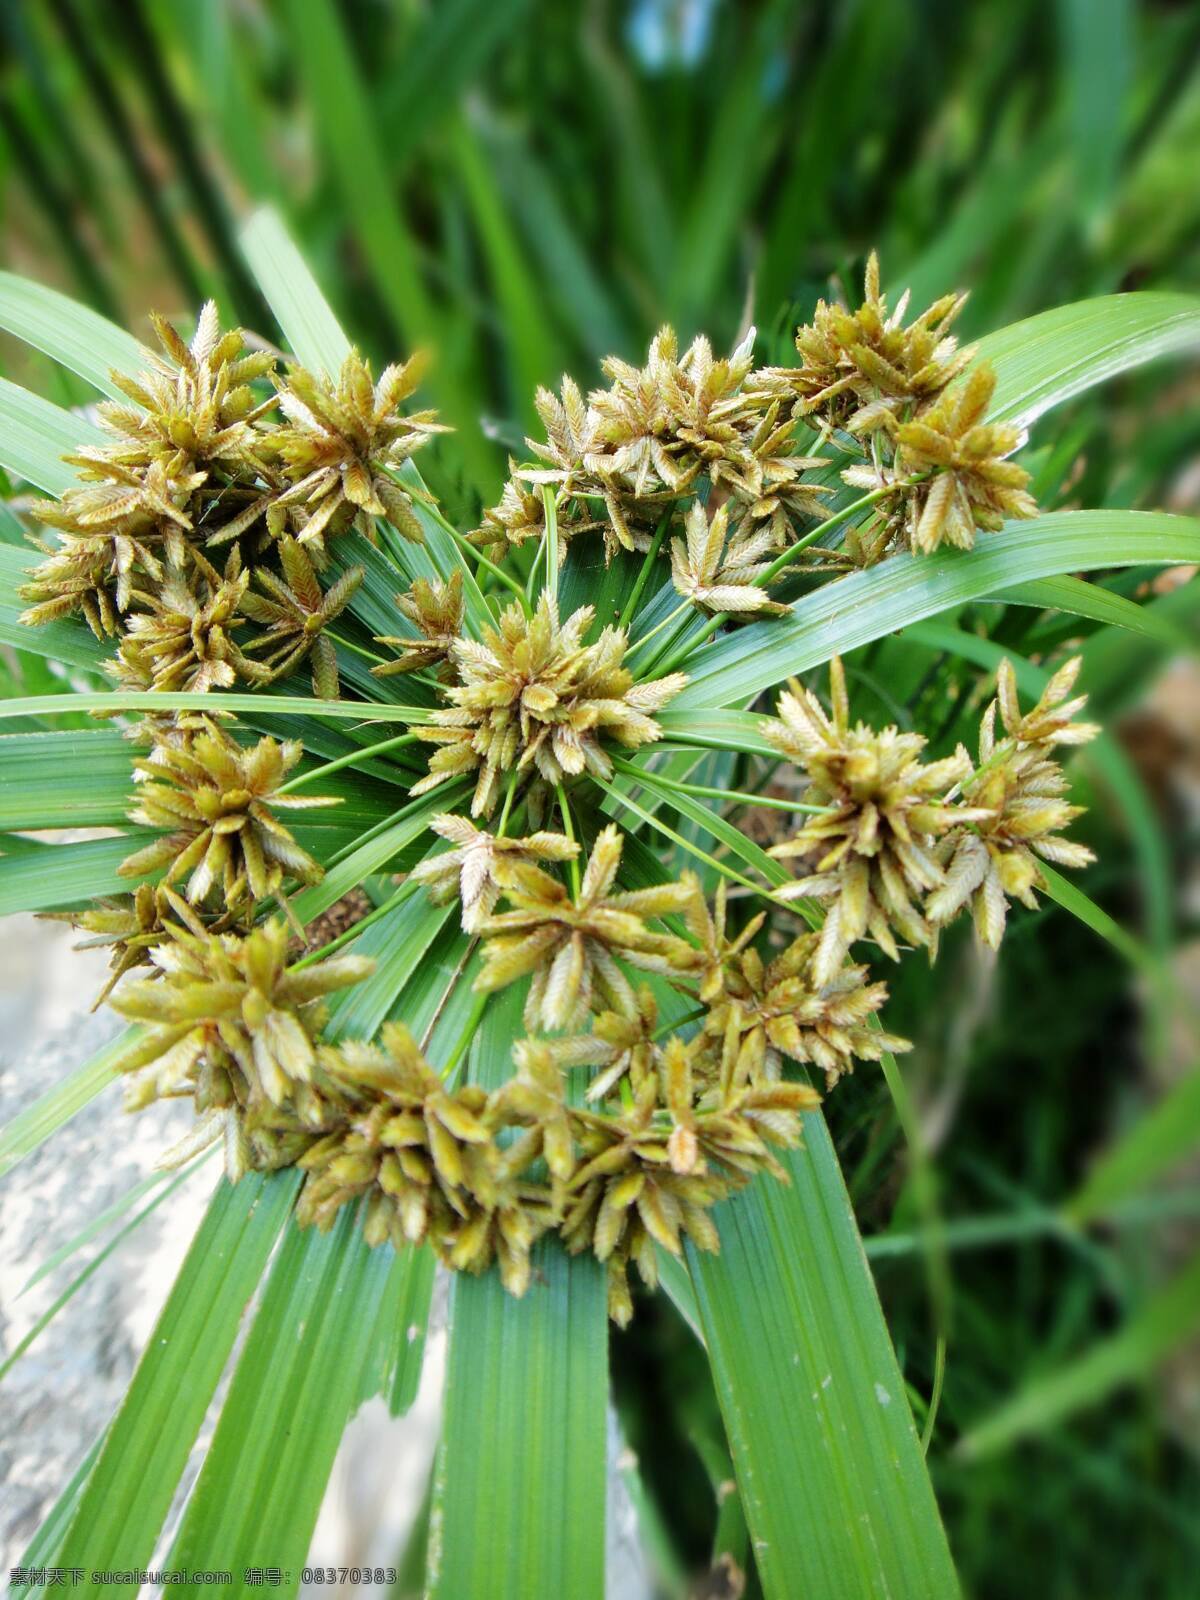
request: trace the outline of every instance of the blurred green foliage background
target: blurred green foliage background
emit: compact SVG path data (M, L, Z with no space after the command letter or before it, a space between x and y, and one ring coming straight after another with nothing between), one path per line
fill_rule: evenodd
M378 363L422 343L436 352L431 394L459 434L430 461L429 478L464 528L494 496L532 418L533 390L569 369L587 388L604 353L635 357L664 319L725 346L753 320L764 359L788 360L791 327L839 282L853 294L867 249L880 249L886 283L922 304L949 287L970 286L967 337L1072 299L1139 287L1194 288L1200 275L1200 7L1124 0L764 0L37 0L0 6L0 183L7 268L58 286L145 335L148 307L186 319L204 296L269 339L279 337L237 251L236 224L257 201L279 206L344 323ZM933 974L914 961L900 968L891 1023L919 1044L906 1069L920 1137L906 1138L882 1081L866 1071L837 1095L831 1115L898 1349L922 1417L945 1344L945 1384L929 1455L965 1584L978 1596L1193 1596L1200 1554L1200 1302L1194 1038L1186 1013L1200 991L1195 830L1200 808L1200 677L1156 641L1111 633L1090 652L1084 686L1119 740L1109 761L1081 772L1092 812L1082 832L1102 855L1087 890L1156 954L1148 977L1052 908L1021 920L994 969L959 939ZM705 1569L727 1457L710 1380L685 1328L661 1296L616 1343L617 1402L647 1488L642 1519L664 1577ZM1031 460L1045 504L1195 508L1200 494L1200 414L1195 371L1151 368L1079 400ZM886 640L861 670L915 726L948 732L960 713L961 663L890 658ZM1102 1156L1139 1127L1114 1204L1093 1204L1101 1226L1080 1232L1063 1209ZM1012 1396L1033 1395L1022 1441L971 1456L956 1445L973 1424ZM68 374L8 340L0 348L8 373L66 405L87 399ZM1043 1374L1083 1370L1073 1404L1037 1393ZM1154 605L1188 628L1165 580Z

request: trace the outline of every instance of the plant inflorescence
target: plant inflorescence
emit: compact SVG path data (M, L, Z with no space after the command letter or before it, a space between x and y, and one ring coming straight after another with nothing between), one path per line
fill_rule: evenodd
M127 898L104 900L76 914L90 941L112 952L112 1005L146 1027L124 1060L134 1107L165 1096L190 1096L199 1115L184 1154L221 1140L231 1175L295 1165L304 1173L300 1220L324 1227L348 1204L360 1204L371 1243L428 1241L449 1267L480 1272L494 1262L514 1294L525 1290L534 1242L556 1229L569 1251L590 1250L609 1264L611 1314L632 1314L627 1267L653 1283L657 1252L720 1245L711 1208L759 1174L784 1177L776 1152L800 1141L802 1115L820 1104L806 1070L830 1087L857 1062L907 1048L878 1018L887 991L867 965L923 947L933 957L943 928L968 907L988 944L1000 943L1010 899L1032 905L1042 861L1077 867L1091 858L1062 832L1080 810L1067 799L1059 750L1098 731L1074 720L1076 661L1054 674L1036 706L1022 713L1011 666L1001 665L975 762L963 746L937 760L914 730L852 722L845 673L835 656L827 710L813 687L792 681L763 725L765 743L792 769L803 817L772 849L798 876L758 882L695 849L720 882L711 898L693 870L666 868L605 815L614 786L645 775L644 822L687 847L655 814L686 790L686 767L632 766L616 756L662 740L660 714L684 688L689 657L716 628L758 618L765 627L790 608L775 595L799 569L818 580L908 551L970 544L1033 510L1016 429L988 421L994 376L950 331L963 297L948 296L906 323L906 302L889 309L873 256L856 310L823 303L800 330L797 368L753 367L753 329L726 360L699 337L684 352L665 328L642 366L604 364L607 386L586 397L569 379L536 398L544 433L468 539L450 529L452 561L412 568L386 543L387 558L412 580L396 598L395 631L372 634L389 653L355 676L352 694L410 675L429 701L397 742L414 762L410 795L444 791L404 890L459 904L477 996L458 1045L433 1061L430 1040L389 1021L375 1039L330 1038L326 999L370 975L363 955L294 951L293 886L320 883L326 867L283 820L289 811L336 804L336 796L295 792L321 767L305 768L297 740L253 739L232 719L218 692L271 686L304 671L319 698L346 693L338 658L373 656L332 626L351 613L365 569L345 556L385 524L406 542L441 514L408 463L440 429L433 412L408 410L420 363L388 367L377 381L356 352L332 375L282 370L241 332L221 332L210 304L189 343L156 318L163 353L138 377L113 375L128 402L99 408L109 441L73 456L81 482L58 502L37 508L53 539L25 588L31 625L79 614L116 652L108 667L119 689L215 694L211 709L151 710L134 729L134 824L156 831L121 874L138 881ZM590 604L560 612L558 576L564 554L580 538L631 564L626 605L599 631ZM514 1074L486 1089L460 1071L486 996L522 984L527 1035L514 1049ZM651 584L679 598L656 626L637 628L638 606ZM870 514L849 528L838 475ZM701 631L654 640L685 614Z

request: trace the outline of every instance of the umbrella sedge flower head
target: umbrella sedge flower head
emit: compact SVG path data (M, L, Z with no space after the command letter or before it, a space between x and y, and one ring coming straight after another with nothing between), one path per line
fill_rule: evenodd
M560 507L559 530L564 540L592 525L587 500L603 500L607 520L603 524L607 559L620 549L646 551L662 512L693 493L702 474L714 485L737 484L745 497L758 500L792 474L774 463L787 452L765 448L775 431L761 432L759 417L746 418L740 390L752 364L753 328L728 359L714 359L709 341L699 336L681 356L675 331L664 325L650 344L646 366L639 368L612 356L601 364L610 387L593 390L585 403L577 384L564 377L560 398L540 389L535 404L546 431L546 441L526 440L537 462L512 468L510 487L476 536L503 534L510 542L519 542L541 528L540 506L528 497L528 487L553 484Z
M418 577L405 593L396 595L395 602L402 615L418 630L415 636L375 635L375 642L385 644L401 652L399 659L372 667L372 674L380 678L413 671L437 669L444 682L453 681L454 671L450 658L461 632L463 615L463 582L461 570L455 570L446 582Z
M151 756L134 760L138 801L129 818L146 827L171 830L126 859L118 870L122 877L137 877L167 868L163 882L168 886L186 879L184 895L193 906L216 902L228 910L278 894L286 875L307 883L319 883L324 870L298 843L274 813L279 809L324 807L340 803L338 798L279 794L282 782L302 757L299 741L278 742L266 735L255 746L243 747L212 722L195 735L157 744Z
M526 1120L531 1108L523 1104L511 1110L476 1085L449 1090L401 1024L385 1024L379 1045L350 1042L321 1050L322 1068L344 1097L349 1111L344 1119L306 1152L298 1163L308 1174L297 1208L298 1221L327 1229L342 1206L366 1196L366 1236L373 1245L390 1238L397 1248L426 1239L446 1265L479 1273L497 1259L506 1289L522 1295L530 1280L529 1249L553 1219L547 1190L521 1176L544 1148L539 1130L502 1149L493 1137L498 1128ZM509 1101L521 1099L510 1089Z
M1022 430L1011 423L988 423L984 420L995 390L996 376L990 365L980 362L964 380L896 429L895 471L902 478L930 474L905 492L904 528L909 546L918 553L930 553L945 544L964 549L973 548L976 530L998 531L1007 519L1025 519L1037 514L1037 504L1027 489L1031 474L1007 458L1024 443Z
M247 657L235 637L251 574L240 567L240 557L235 547L221 573L197 550L188 551L186 567L168 566L155 593L145 596L145 608L130 616L116 657L104 667L120 688L131 690L204 693L234 685L241 678L253 684L267 682L271 669Z
M1033 710L1021 715L1012 664L1005 658L998 672L997 696L985 711L980 734L980 767L964 785L964 801L986 813L972 828L946 837L938 847L946 881L929 899L925 910L931 921L942 926L970 903L979 935L991 948L998 948L1005 929L1008 899L1016 899L1031 909L1036 907L1035 889L1041 884L1039 858L1059 867L1080 868L1095 860L1092 850L1060 835L1084 809L1063 798L1069 786L1053 750L1088 742L1100 732L1098 725L1071 721L1086 702L1086 695L1069 699L1082 661L1075 656L1054 674ZM997 712L1006 736L996 740Z
M246 644L245 652L262 652L264 665L273 679L284 677L309 659L314 693L322 699L337 699L339 691L339 677L335 647L324 631L346 607L362 583L364 568L350 567L324 592L310 557L295 539L285 535L278 543L281 576L262 566L254 570L258 591L248 589L240 600L240 613L265 630Z
M798 369L765 369L754 378L769 393L794 395L796 415L814 418L826 428L843 428L852 433L870 433L900 412L939 394L972 360L974 349L959 349L949 330L965 305L966 295L946 294L906 327L907 292L891 311L881 290L878 256L872 251L866 267L863 303L854 312L837 303L818 302L812 323L799 328L794 339L802 362Z
M267 518L274 532L293 522L299 542L312 548L319 562L325 559L325 540L354 526L373 537L373 517L386 517L407 540L422 544L424 534L414 510L412 494L396 483L392 474L437 433L448 431L429 410L405 414L401 407L417 387L427 362L420 354L386 368L375 383L368 363L351 349L336 377L317 376L297 366L279 386L279 405L287 421L271 438L287 487L274 498Z
M164 885L142 884L130 895L100 900L90 910L41 914L49 920L64 920L86 935L74 949L107 949L110 953L110 976L91 1008L96 1010L128 971L152 963L152 951L175 936L180 926L201 938L209 932L221 932L232 926L235 920L232 912L223 912L206 922L178 893Z
M412 870L411 879L426 886L433 901L441 905L460 899L463 931L474 932L494 910L502 888L496 874L499 863L563 862L578 855L578 844L559 833L541 832L522 838L499 837L473 825L467 818L445 813L431 819L430 828L453 846L450 850L423 860Z
M622 1327L633 1315L626 1270L632 1258L648 1287L657 1284L656 1246L681 1256L685 1237L701 1250L717 1252L721 1243L709 1209L762 1170L787 1180L771 1149L799 1143L798 1112L816 1105L819 1098L807 1085L740 1086L725 1097L698 1091L692 1075L691 1047L672 1037L663 1053L662 1085L657 1074L646 1078L632 1106L614 1117L583 1110L571 1113L581 1160L568 1183L561 1231L566 1248L573 1253L588 1249L609 1266L609 1314Z
M144 587L163 582L163 556L179 566L187 555L183 532L191 523L182 509L204 479L204 473L187 473L170 479L161 460L140 472L119 463L89 463L83 476L104 479L100 484L68 490L61 502L39 501L31 508L37 520L56 530L57 545L35 541L48 555L19 590L20 597L37 602L21 615L22 622L34 626L79 612L100 640L118 631L118 617L144 598ZM71 457L72 464L80 465L83 457Z
M651 991L645 985L638 987L633 1015L609 1009L592 1016L590 1033L532 1041L521 1041L516 1048L518 1061L524 1051L535 1047L546 1054L559 1070L599 1069L587 1084L585 1099L589 1105L605 1101L627 1080L636 1097L648 1080L662 1078L663 1051L657 1042L658 1008Z
M275 357L268 352L245 352L245 334L238 328L221 333L215 303L210 300L201 309L193 339L187 344L168 320L152 312L151 320L165 356L152 355L149 367L134 378L114 371L111 379L135 405L104 401L95 408L103 426L115 435L114 442L95 451L81 452L76 461L100 468L107 462L136 470L162 463L173 477L197 467L229 476L260 472L259 447L263 437L254 424L277 405L273 393L260 401L250 385L275 374Z
M582 1027L591 1009L613 1009L627 1016L637 1016L637 997L617 958L641 970L669 976L687 972L696 958L694 948L678 936L651 930L647 920L683 911L695 893L691 883L679 883L625 892L615 890L624 839L614 824L600 832L575 898L561 882L535 865L508 860L498 862L493 871L510 908L482 919L478 926L485 940L483 969L475 983L481 991L495 990L532 973L532 980L524 1012L527 1027L553 1029Z
M752 945L741 950L726 967L722 998L708 1010L703 1026L708 1071L729 1091L741 1082L756 1085L781 1079L784 1058L819 1067L831 1089L839 1077L853 1070L854 1060L879 1060L886 1051L901 1052L910 1048L909 1042L871 1025L887 998L886 985L868 982L868 968L860 965L842 965L828 978L821 972L822 934L811 932L800 935L776 958L765 964Z
M833 982L852 943L869 934L892 960L900 958L896 934L912 945L930 946L934 934L918 902L943 883L943 872L934 855L935 840L962 823L979 819L980 809L948 802L947 791L971 775L970 759L961 747L954 756L928 764L922 763L923 736L889 727L877 732L861 722L851 726L843 668L837 656L830 663L832 716L827 715L814 694L794 681L779 702L779 720L765 730L772 745L804 771L810 780L807 798L828 809L810 818L792 839L771 849L776 858L799 859L809 871L782 892L789 897L807 896L829 903L811 974L818 987Z
M555 495L556 521L561 561L571 540L580 533L608 527L607 521L590 516L586 501L572 499L566 489L572 485L569 475L535 469L521 468L511 456L508 461L509 473L499 503L485 511L481 524L468 536L471 543L489 549L492 560L501 561L509 550L531 540L541 540L546 534L545 506L540 485L548 481L559 485ZM560 405L543 389L538 396L538 409L553 439L558 425L546 408ZM578 390L564 379L564 401L569 389L578 397ZM572 447L564 451L564 459L576 459L576 450ZM533 450L542 448L527 440Z
M288 929L281 919L271 919L246 936L192 933L189 928L171 926L171 937L149 953L158 977L125 983L110 1002L125 1019L146 1025L146 1033L120 1061L128 1076L127 1105L136 1110L159 1098L192 1095L198 1113L229 1113L224 1126L211 1126L213 1140L224 1130L232 1177L256 1165L268 1165L279 1127L308 1139L331 1115L317 1060L317 1040L327 1014L323 997L367 977L375 963L356 956L327 957L301 969L287 967ZM285 1108L291 1121L276 1115Z
M662 730L652 716L685 685L683 674L637 684L623 662L628 637L620 628L608 627L592 645L582 643L595 615L592 606L582 607L561 624L555 599L544 590L532 619L515 603L502 614L496 627L484 629L482 642L459 638L450 655L460 681L443 691L451 705L434 713L432 724L414 729L422 740L439 745L430 762L430 772L411 791L417 795L452 777L475 771L478 775L471 810L474 817L492 813L503 773L531 768L551 786L585 771L602 780L612 776L612 767L601 741L606 735L629 749L659 739Z
M686 540L675 538L671 546L672 578L676 591L710 613L787 613L788 607L772 601L756 581L767 571L769 563L761 559L773 549L769 526L736 531L730 537L728 503L720 507L709 522L705 508L697 499L684 518Z

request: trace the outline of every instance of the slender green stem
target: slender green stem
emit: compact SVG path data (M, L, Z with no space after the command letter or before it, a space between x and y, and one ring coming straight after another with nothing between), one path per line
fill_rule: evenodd
M555 787L565 833L570 841L578 843L563 785L560 783ZM567 863L573 898L578 900L580 892L580 875L577 855Z
M548 591L552 600L557 601L559 582L559 540L557 522L557 509L554 495L549 485L544 485L542 489L542 498L545 522L546 580L545 587Z
M531 608L523 586L509 573L496 564L480 549L472 544L447 521L439 516L438 521L450 535L464 556L468 556L513 592L527 616L531 614Z
M626 661L641 649L652 639L676 620L682 614L693 607L693 602L689 599L685 599L670 612L663 620L647 633L639 638L630 648L627 654Z
M547 547L547 540L544 532L530 569L525 588L527 600L531 603L535 592L537 575L544 561Z
M805 549L810 546L826 533L841 525L857 512L874 505L888 496L908 487L920 479L897 481L870 492L849 504L822 522L785 550L753 581L757 586L765 587Z
M326 627L323 632L335 643L367 660L380 665L387 663L387 659L350 640Z
M305 786L318 779L368 758L417 742L419 736L410 732L355 750L302 773L280 787L277 793L286 794Z
M627 630L633 618L666 535L671 519L671 513L669 509L661 519L645 557L632 591L622 611L618 624L620 629Z
M939 1334L936 1341L935 1352L934 1375L928 1410L921 1436L922 1453L927 1455L940 1406L944 1381L946 1361L946 1340L943 1334Z
M661 1025L652 1036L655 1042L694 1021L698 1020L706 1014L708 1008L703 1005L698 1005L681 1017Z
M707 619L701 631L690 640L686 641L671 655L664 661L656 661L651 664L659 676L666 676L686 662L698 647L711 637L726 619L726 614L716 613Z
M695 797L718 799L734 805L760 806L791 812L801 812L816 815L826 815L833 807L811 805L799 802L689 783L669 777L657 770L649 771L621 758L613 757L614 767L632 777Z
M478 936L474 935L467 943L425 1029L419 1044L420 1051L425 1054L429 1048L435 1029L449 1002L454 990L462 976L473 952L478 944Z
M461 1033L440 1074L444 1080L450 1081L467 1050L478 1028L490 997L489 991L478 995Z
M419 885L407 881L383 902L324 946L310 952L291 965L291 970L297 970L335 953L349 943L357 939L362 932L412 895Z
M510 773L505 797L500 818L497 827L497 836L501 838L505 835L510 816L518 778L518 771L515 767Z
M799 915L797 904L781 899L775 892L756 883L751 879L703 850L634 801L626 794L615 788L609 791L613 798L673 843L715 870L722 876L777 906Z

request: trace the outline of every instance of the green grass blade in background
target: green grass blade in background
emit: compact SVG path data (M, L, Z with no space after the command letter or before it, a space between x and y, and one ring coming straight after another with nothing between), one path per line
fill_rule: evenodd
M743 215L745 192L770 160L783 129L778 118L771 116L764 80L772 63L784 52L790 31L797 27L794 0L773 0L756 11L752 35L740 58L729 70L723 94L713 102L703 153L696 162L680 233L674 278L669 290L669 305L685 320L694 320L711 302L722 270L733 249Z
M786 1156L790 1187L762 1178L715 1211L722 1251L714 1257L689 1248L688 1260L760 1577L768 1600L792 1600L799 1595L949 1599L960 1592L900 1373L830 1138L820 1112L804 1116L805 1147Z
M55 497L77 483L75 471L61 460L64 455L76 451L81 445L103 443L106 436L92 423L0 377L0 465Z
M602 1600L604 1593L606 1469L607 1321L605 1269L590 1253L568 1258L555 1236L535 1248L533 1282L522 1300L507 1294L494 1267L479 1276L457 1273L453 1282L443 1434L437 1469L427 1583L430 1600L531 1600L533 1596ZM471 1076L488 1088L509 1077L511 1044L522 1033L520 984L491 1000L475 1040Z
M90 309L64 294L14 274L0 271L0 327L38 349L87 380L107 396L129 402L111 379L110 371L137 372L146 366L150 354L133 336Z
M235 1185L221 1182L154 1330L63 1541L60 1564L88 1569L139 1568L148 1563L180 1478L236 1336L243 1311L258 1282L297 1191L298 1173L252 1175Z
M1200 297L1158 291L1100 297L1045 311L988 335L978 342L979 357L993 362L998 380L990 414L991 420L1012 420L1026 427L1050 409L1085 390L1154 359L1200 348Z
M670 706L677 719L684 709L733 706L829 659L954 606L1029 580L1110 566L1197 561L1200 557L1200 520L1157 513L1122 511L1051 512L982 537L974 550L921 557L904 554L820 588L796 602L788 616L747 626L698 654L687 665L691 681Z
M1081 1409L1100 1403L1119 1388L1148 1376L1164 1358L1190 1338L1200 1325L1200 1258L1197 1254L1179 1274L1144 1303L1117 1332L1092 1346L1062 1368L1033 1379L1007 1402L965 1434L957 1449L970 1460L997 1453L1021 1438L1044 1433Z
M1077 615L1144 635L1177 650L1193 654L1197 647L1195 640L1177 623L1146 605L1140 605L1098 584L1069 576L1059 576L1008 587L995 597L1000 603L1025 605Z
M1157 973L1157 960L1153 953L1092 900L1070 880L1064 877L1043 861L1038 864L1043 882L1038 886L1056 903L1113 946L1132 966L1141 968L1152 977Z
M336 371L350 345L312 275L275 214L268 209L257 212L243 229L242 243L253 272L293 351L301 362ZM406 545L404 555L413 576L447 576L456 566L463 574L466 614L475 628L494 619L476 581L473 566L465 560L457 545L418 500L416 513L425 530L426 550ZM425 489L415 463L409 461L399 475L419 490Z
M1098 1157L1083 1184L1064 1207L1071 1220L1082 1224L1104 1215L1132 1195L1138 1194L1177 1167L1200 1146L1200 1070L1193 1069L1132 1123L1128 1130Z
M563 357L546 315L542 288L524 256L522 245L511 226L503 198L496 187L485 148L469 119L460 116L454 123L450 143L465 199L469 205L488 265L492 285L511 352L511 405L525 427L534 432L539 425L533 399L539 386L556 387Z
M345 1207L327 1235L289 1223L222 1409L217 1428L170 1555L168 1567L176 1572L218 1566L231 1568L238 1578L247 1566L279 1566L286 1575L282 1592L296 1592L327 1482L345 1426L357 1407L376 1339L405 1340L406 1328L379 1326L380 1309L396 1302L396 1289L413 1267L415 1251L397 1256L389 1245L371 1249L363 1238L358 1207Z
M505 41L519 35L524 15L530 8L529 0L439 0L439 4L409 18L413 25L397 68L381 86L379 118L382 138L393 171L405 169L416 147L456 109L461 93Z
M1134 6L1131 0L1109 0L1099 9L1092 0L1058 0L1059 30L1075 168L1074 196L1082 224L1099 225L1111 203L1125 130L1122 112L1133 54Z
M286 0L294 50L348 215L379 295L408 353L419 345L431 345L435 352L448 357L450 341L440 310L427 291L412 238L395 200L385 155L374 124L369 93L362 80L338 9L328 0ZM456 445L465 467L481 492L492 493L500 482L500 458L481 431L472 397L445 363L434 363L428 382L450 422L459 430Z

